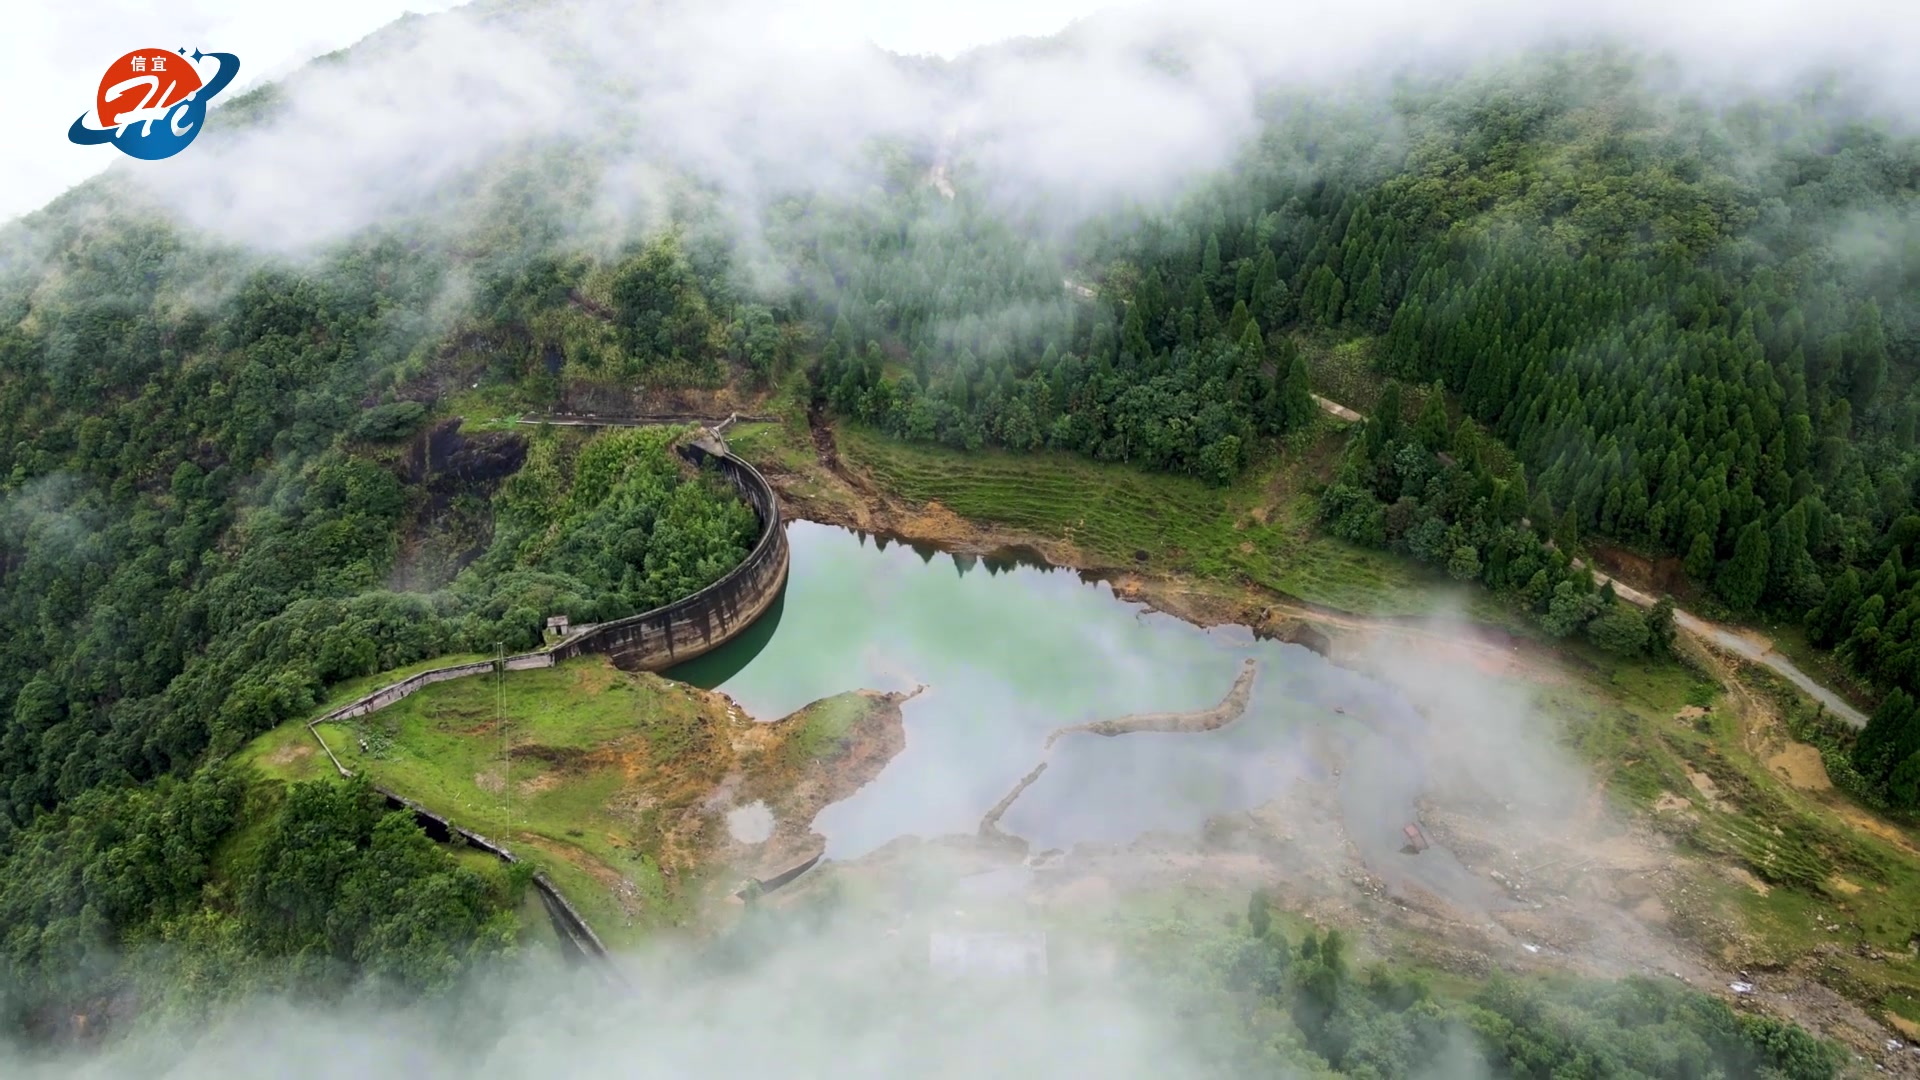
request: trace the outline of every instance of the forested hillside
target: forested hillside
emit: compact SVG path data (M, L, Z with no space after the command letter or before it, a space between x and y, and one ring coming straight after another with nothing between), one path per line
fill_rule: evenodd
M313 266L264 267L133 215L101 213L112 192L102 183L43 215L42 251L22 251L0 293L0 487L0 909L6 913L0 980L26 996L101 986L95 950L147 941L192 945L219 963L308 954L331 889L350 887L351 869L276 868L289 855L266 843L220 872L213 859L245 823L270 820L301 846L343 829L345 860L399 860L379 873L420 886L364 900L400 908L351 931L335 929L320 950L344 971L399 973L410 986L442 982L510 897L453 868L404 816L383 824L364 807L329 808L318 793L260 806L242 776L204 770L263 730L310 713L331 684L435 656L537 645L546 615L596 621L644 610L691 592L723 575L753 544L755 517L722 483L691 480L664 446L672 431L624 432L584 443L552 433L461 432L459 423L429 416L431 396L394 392L406 368L439 348L426 316L442 266L394 241L369 241ZM426 920L439 955L408 960L402 941L373 942L387 918ZM139 823L154 815L187 823L161 851ZM319 874L304 886L274 884L285 873ZM216 879L239 893L202 897Z
M1228 481L1252 455L1315 416L1301 350L1358 338L1378 375L1434 391L1410 432L1391 414L1370 425L1325 501L1328 528L1352 540L1391 547L1518 596L1558 636L1583 631L1632 653L1671 631L1600 593L1568 560L1592 539L1678 560L1699 597L1736 615L1783 613L1893 696L1854 756L1868 784L1902 806L1920 802L1920 726L1908 719L1919 673L1920 576L1915 429L1920 407L1920 144L1857 120L1843 101L1814 92L1795 102L1673 105L1625 57L1578 55L1401 95L1375 112L1323 110L1276 98L1263 139L1236 170L1170 213L1107 222L1079 238L1080 280L1059 284L1043 253L918 190L878 209L857 209L806 253L824 328L816 388L838 410L900 436L962 446L1055 447ZM1355 147L1342 128L1406 131L1397 148ZM935 227L912 217L931 204Z
M510 948L518 881L465 869L356 786L265 789L222 760L259 732L307 715L342 681L447 654L531 646L551 613L596 622L665 603L718 578L750 548L755 519L723 486L684 471L660 431L580 438L486 422L516 410L620 411L665 386L767 393L904 439L962 449L1059 450L1227 483L1319 423L1314 363L1337 347L1363 357L1380 392L1319 501L1327 531L1401 552L1513 598L1548 631L1630 655L1665 648L1672 611L1624 606L1572 560L1597 542L1680 561L1693 604L1799 620L1885 696L1852 755L1863 791L1899 807L1920 806L1920 383L1920 147L1828 88L1789 98L1711 100L1677 91L1631 54L1564 52L1484 71L1330 96L1275 91L1235 163L1168 205L1134 205L1061 223L1040 203L1003 199L966 146L896 139L869 148L870 185L770 196L744 235L728 201L695 177L664 181L668 219L608 238L589 212L617 136L522 146L431 193L422 209L300 258L259 255L193 232L118 177L99 178L0 234L0 968L15 1019L141 976L138 945L179 946L182 994L212 993L239 971L258 984L340 988L372 975L412 991L448 986L475 959ZM1390 982L1364 991L1341 970L1268 994L1297 1012L1353 1004L1351 1022L1401 1026L1402 1044L1421 1047L1424 998ZM1826 1059L1784 1036L1716 1014L1703 1021L1718 1052L1799 1075L1826 1075ZM1545 1006L1493 991L1471 1020L1510 1065L1532 1052L1518 1026ZM271 90L235 102L234 125L273 122ZM1324 1058L1344 1063L1348 1036L1319 1016Z

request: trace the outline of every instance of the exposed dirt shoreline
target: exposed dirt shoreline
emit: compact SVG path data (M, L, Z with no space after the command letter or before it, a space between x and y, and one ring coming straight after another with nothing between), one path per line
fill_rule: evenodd
M801 735L809 711L828 706L835 698L813 703L782 719L764 723L746 719L734 726L733 741L740 762L739 771L725 779L703 809L709 816L733 804L764 803L773 815L773 833L763 841L749 844L727 837L720 853L725 862L741 869L748 878L763 882L781 877L797 867L818 860L825 850L825 838L810 827L823 808L848 797L873 780L905 747L902 705L922 691L924 686L908 693L857 690L862 707L834 748L825 754L793 764L790 742Z
M1535 910L1488 923L1485 916L1384 894L1348 840L1295 833L1299 821L1337 820L1334 805L1274 805L1218 824L1245 835L1223 852L1193 838L1149 837L1107 851L1094 844L1077 846L1062 873L1076 891L1207 881L1224 888L1278 887L1276 892L1310 917L1349 926L1387 952L1412 952L1439 966L1481 977L1491 970L1571 969L1604 976L1631 973L1678 977L1739 1007L1781 1015L1837 1039L1898 1075L1920 1075L1904 1055L1884 1055L1880 1043L1891 1031L1865 1010L1821 981L1813 961L1766 975L1760 995L1730 996L1729 983L1744 978L1727 947L1668 926L1675 906L1694 908L1697 892L1679 866L1687 859L1642 825L1605 824L1599 810L1587 836L1535 837L1529 853L1511 827L1454 814L1440 827L1456 851L1515 849L1514 858L1533 858L1541 850L1567 852L1546 861L1576 868L1563 882L1527 886ZM895 497L838 455L831 428L816 421L811 429L819 467L802 473L762 466L792 518L864 531L961 554L992 555L1017 549L1110 586L1116 596L1204 628L1230 624L1249 627L1257 636L1299 643L1341 665L1413 692L1388 658L1416 654L1426 663L1468 667L1487 677L1537 684L1564 683L1578 676L1581 663L1552 644L1457 619L1365 616L1308 603L1247 583L1232 584L1103 563L1068 541L965 519L937 503L915 504ZM973 851L993 859L1017 858L1026 845L998 830L998 817L1043 770L1044 762L984 818L977 836L918 846ZM1084 732L1141 719L1154 723L1199 712L1082 724ZM1515 954L1526 941L1549 944L1548 955ZM1289 801L1327 799L1308 785ZM1606 802L1596 787L1595 808Z
M1347 668L1390 679L1393 674L1373 660L1382 639L1405 640L1445 662L1465 664L1490 676L1559 681L1566 661L1551 646L1492 627L1451 618L1360 615L1314 604L1248 583L1232 584L1102 562L1070 541L963 518L937 502L916 504L895 497L839 455L831 427L818 418L810 418L818 468L801 475L771 463L755 463L780 496L786 518L853 529L910 543L928 544L955 554L985 556L1014 551L1033 553L1054 567L1076 571L1086 581L1106 583L1118 597L1204 628L1228 625L1248 627L1257 637L1300 644Z
M1048 735L1044 746L1050 749L1061 736L1078 733L1110 737L1136 732L1148 731L1193 733L1216 730L1238 719L1244 712L1249 702L1257 664L1253 658L1247 658L1227 695L1218 705L1200 710L1133 714L1115 719L1090 722L1056 729Z

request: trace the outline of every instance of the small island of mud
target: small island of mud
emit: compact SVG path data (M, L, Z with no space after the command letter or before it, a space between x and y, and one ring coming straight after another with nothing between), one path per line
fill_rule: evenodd
M1050 749L1061 736L1076 733L1085 733L1108 737L1143 731L1178 732L1192 733L1216 730L1237 720L1248 706L1257 666L1255 659L1247 658L1226 697L1217 705L1207 709L1184 712L1143 713L1060 728L1047 735L1045 746Z

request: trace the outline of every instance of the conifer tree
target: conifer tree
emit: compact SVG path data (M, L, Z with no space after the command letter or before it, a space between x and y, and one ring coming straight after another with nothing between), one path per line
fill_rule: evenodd
M1737 611L1750 611L1756 606L1764 592L1769 564L1769 538L1760 522L1753 521L1746 524L1738 533L1732 558L1722 567L1716 585L1721 596Z
M1450 423L1445 406L1443 389L1437 381L1429 389L1425 403L1413 429L1413 436L1423 447L1434 452L1448 452L1451 448Z

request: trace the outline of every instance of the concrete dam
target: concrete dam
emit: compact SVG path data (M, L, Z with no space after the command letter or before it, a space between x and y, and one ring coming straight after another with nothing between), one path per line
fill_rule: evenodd
M714 583L678 601L632 616L580 628L539 649L495 660L459 664L420 672L382 687L309 721L306 726L341 776L351 775L320 734L319 725L371 714L438 682L508 670L543 668L586 654L603 654L624 671L658 671L702 655L736 637L772 606L787 582L791 553L774 491L754 466L731 454L720 436L709 430L677 449L692 464L717 469L753 510L760 526L756 543L743 561ZM543 873L533 878L564 941L583 954L605 956L601 942ZM391 804L411 810L431 835L447 841L456 836L511 863L519 860L501 844L463 828L390 791L381 790Z

